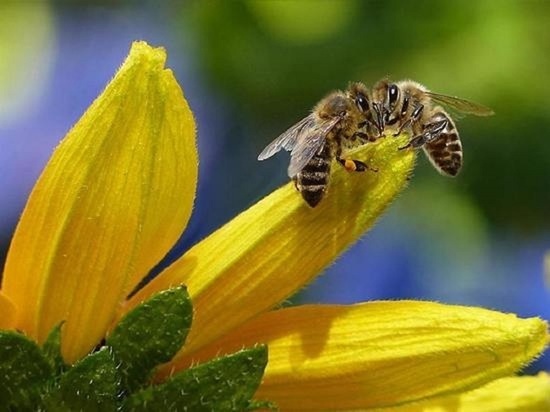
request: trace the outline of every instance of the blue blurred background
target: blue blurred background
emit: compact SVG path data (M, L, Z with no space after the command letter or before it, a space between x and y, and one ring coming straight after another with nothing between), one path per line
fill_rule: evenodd
M465 168L456 180L439 176L422 156L411 184L375 227L313 283L292 299L292 303L315 302L349 303L373 299L425 299L480 306L550 319L550 286L544 283L543 256L550 248L550 106L546 100L550 94L550 2L540 1L398 1L194 1L180 2L128 1L65 3L5 1L0 6L0 265L4 261L10 238L29 192L54 147L111 78L127 54L131 41L141 39L168 49L169 67L173 68L197 117L201 163L198 199L189 228L163 265L257 200L287 181L285 173L288 156L281 155L260 164L255 156L272 139L303 116L327 91L344 87L352 79L371 84L387 74L394 79L412 78L439 92L469 98L492 107L497 115L491 118L464 118L458 122L465 149ZM530 367L530 371L550 368L549 355Z

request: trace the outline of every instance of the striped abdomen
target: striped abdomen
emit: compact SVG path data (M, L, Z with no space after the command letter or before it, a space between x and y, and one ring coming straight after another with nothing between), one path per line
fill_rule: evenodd
M462 167L463 157L462 145L456 128L451 118L446 113L438 112L432 119L438 121L444 119L448 121L447 126L441 132L437 138L427 143L423 147L425 153L432 164L440 173L450 176L456 176Z
M310 207L315 207L322 199L327 189L329 178L332 158L330 144L327 141L323 146L312 158L300 172L296 176L295 186Z

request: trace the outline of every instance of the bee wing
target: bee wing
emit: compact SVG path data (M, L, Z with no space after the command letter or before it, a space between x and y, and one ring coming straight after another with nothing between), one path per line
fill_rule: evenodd
M316 124L311 128L307 129L307 133L301 135L291 153L291 160L288 169L288 175L292 178L298 174L307 164L312 158L323 146L327 135L340 120L340 118L336 117L335 118Z
M470 114L478 116L489 116L494 114L494 111L488 107L468 100L452 96L445 95L431 92L425 92L434 102L444 105L460 113L466 114Z
M301 136L308 130L314 127L316 122L314 114L311 114L294 125L284 132L268 145L258 156L258 160L264 160L272 156L283 148L287 151L290 151L294 149Z

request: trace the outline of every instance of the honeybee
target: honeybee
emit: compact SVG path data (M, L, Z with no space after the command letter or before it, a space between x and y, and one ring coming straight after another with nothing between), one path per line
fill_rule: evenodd
M478 116L488 116L494 114L493 110L480 104L456 97L431 92L419 83L409 80L392 83L385 79L377 83L372 90L373 110L375 114L374 119L378 130L385 130L388 125L395 130L394 136L398 135L404 130L412 131L412 137L408 144L400 148L402 150L410 147L415 148L422 148L433 166L443 175L456 176L462 167L463 159L462 145L456 125L450 115L444 110L442 106L463 114L472 114Z
M377 169L370 168L362 161L342 158L343 149L356 143L363 143L374 140L372 129L377 127L372 114L369 99L369 91L363 83L351 83L346 91L334 91L321 100L313 109L310 115L301 120L280 135L259 154L258 160L266 159L283 149L291 152L290 163L288 167L288 174L295 182L295 186L309 206L313 208L321 201L327 190L331 167L331 163L334 158L349 171L361 172L369 169L375 171Z

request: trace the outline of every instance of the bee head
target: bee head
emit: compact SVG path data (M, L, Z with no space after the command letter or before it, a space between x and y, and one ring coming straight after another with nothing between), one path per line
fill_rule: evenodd
M398 85L392 82L388 79L383 79L376 84L373 89L373 105L377 116L379 128L389 124L394 124L398 119L396 116L392 116L396 110L401 96L401 91Z

